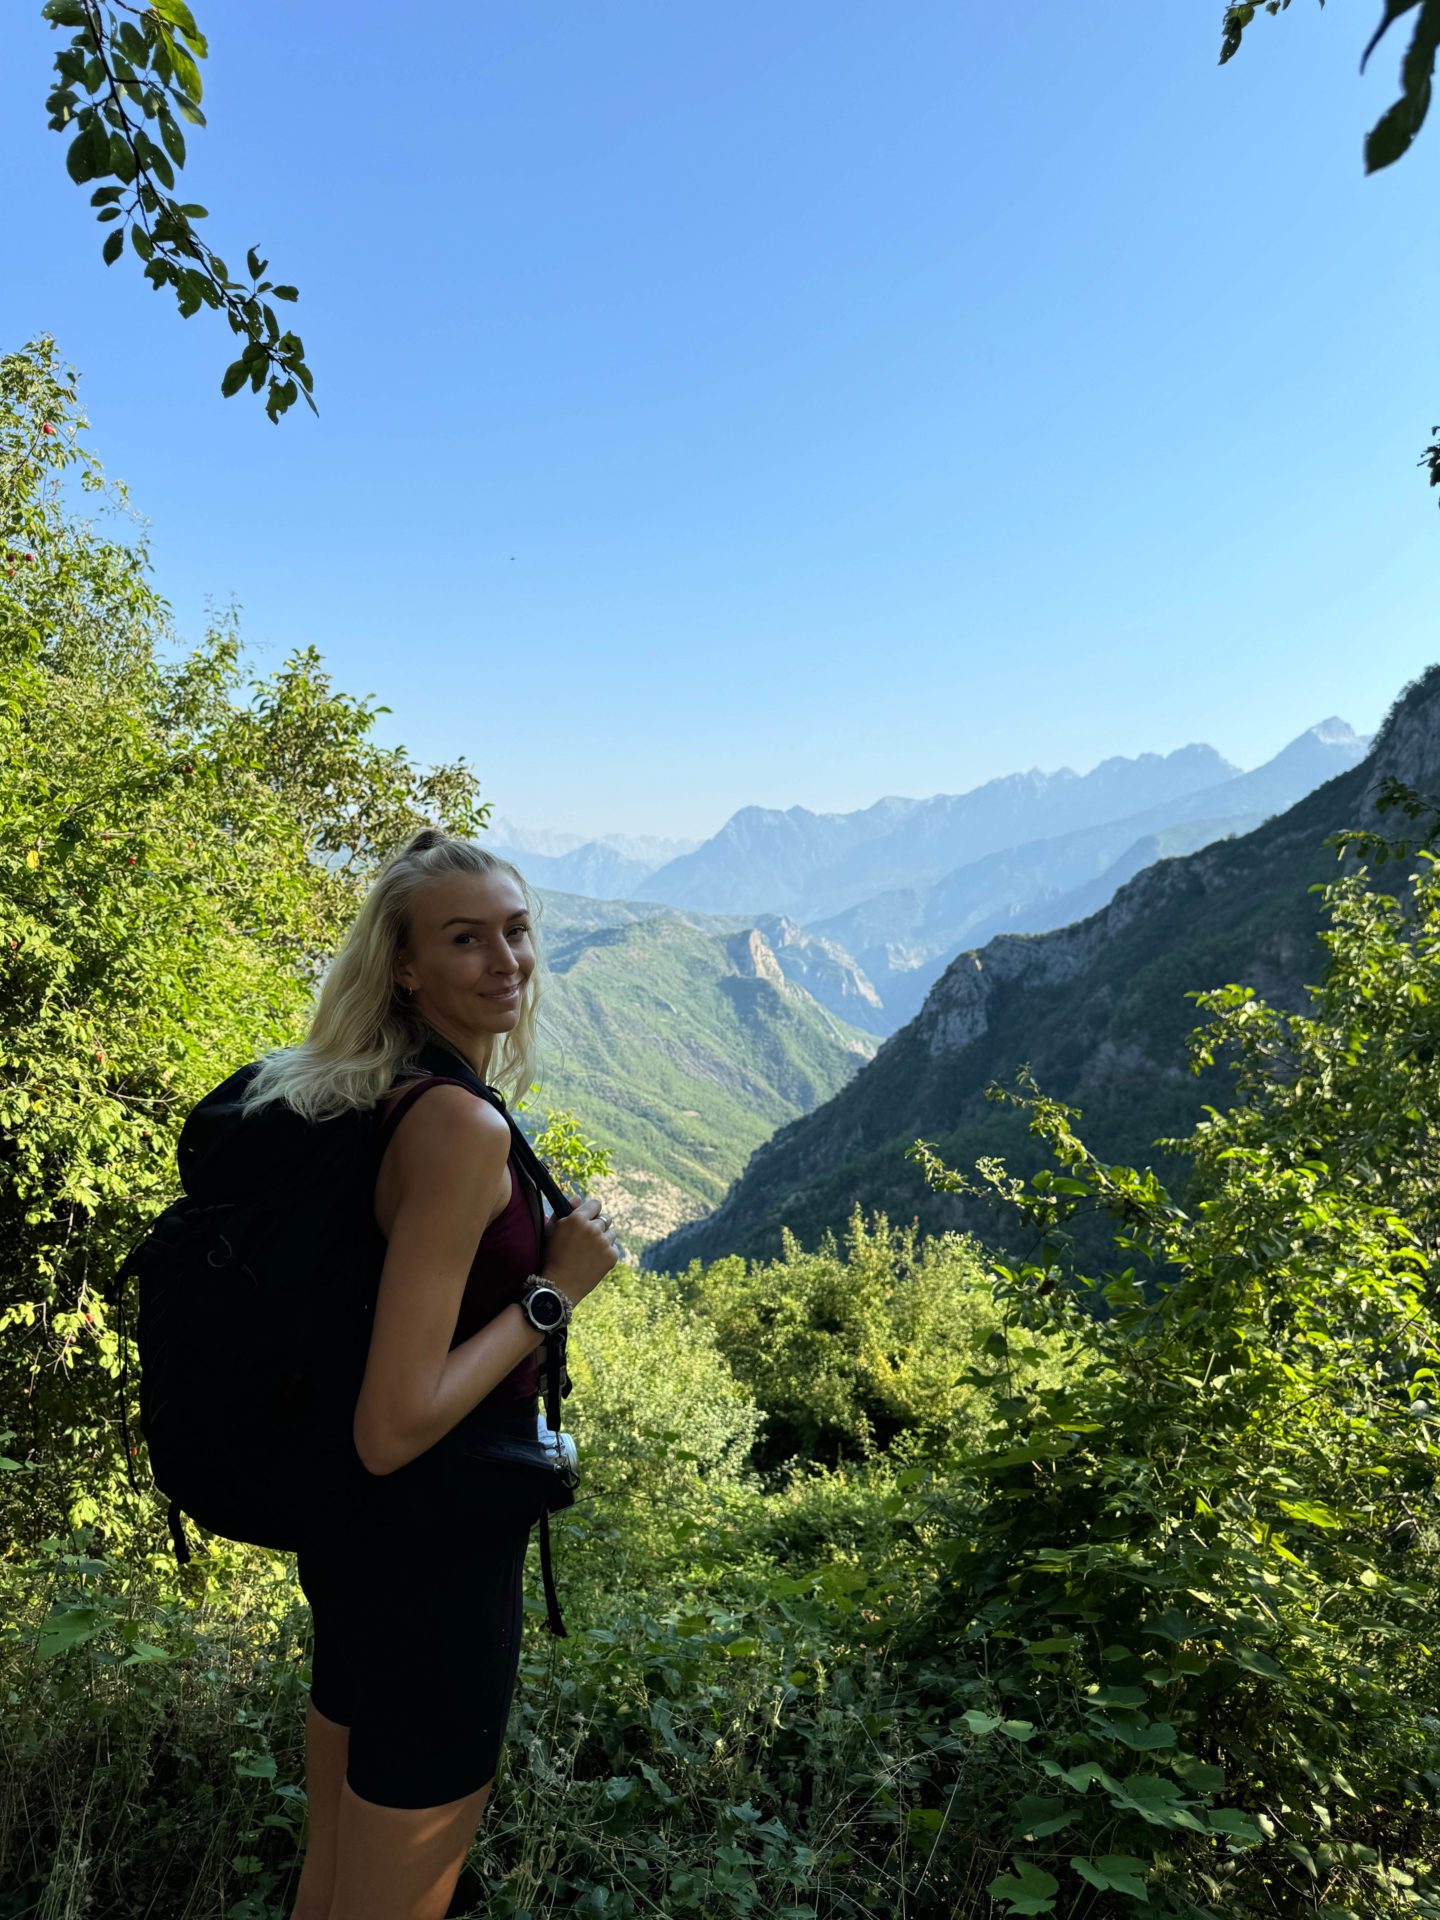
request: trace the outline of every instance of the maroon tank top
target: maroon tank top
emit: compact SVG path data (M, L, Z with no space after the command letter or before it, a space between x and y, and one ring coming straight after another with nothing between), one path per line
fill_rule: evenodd
M451 1350L475 1334L509 1304L518 1301L526 1277L539 1271L542 1252L512 1151L508 1163L512 1190L507 1205L483 1231L467 1280L450 1346ZM538 1398L540 1379L540 1348L536 1349L500 1380L473 1412L532 1403ZM375 1162L377 1168L396 1126L415 1100L434 1084L458 1084L433 1075L410 1085L395 1103L383 1123Z

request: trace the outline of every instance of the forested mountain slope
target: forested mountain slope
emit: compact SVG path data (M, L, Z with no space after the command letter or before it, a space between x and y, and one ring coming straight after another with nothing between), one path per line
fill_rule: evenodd
M1185 1036L1202 1021L1188 992L1240 981L1277 1006L1298 1010L1326 965L1317 900L1307 889L1343 870L1323 838L1345 826L1378 824L1372 807L1378 783L1388 773L1424 790L1440 780L1440 667L1431 667L1398 697L1366 758L1253 831L1144 868L1091 916L1047 933L999 936L956 957L935 985L921 1009L835 1097L765 1141L716 1212L649 1248L646 1264L669 1269L732 1252L765 1258L779 1252L782 1224L812 1244L824 1228L840 1229L856 1202L932 1229L961 1226L999 1245L998 1210L981 1200L932 1194L903 1150L917 1137L928 1139L950 1164L969 1169L981 1155L1000 1154L1019 1171L1042 1163L1019 1109L983 1097L991 1081L1013 1088L1017 1067L1027 1061L1043 1091L1082 1107L1084 1138L1102 1157L1153 1166L1168 1181L1184 1170L1151 1148L1155 1137L1187 1132L1206 1101L1226 1105L1230 1079L1222 1064L1196 1077L1189 1072Z
M874 1052L877 1040L834 1015L784 973L763 931L742 921L730 926L662 908L617 901L599 902L540 889L542 942L548 976L541 1004L541 1067L535 1109L568 1108L586 1134L612 1151L614 1172L596 1186L632 1257L656 1236L717 1203L757 1144L782 1125L831 1097Z

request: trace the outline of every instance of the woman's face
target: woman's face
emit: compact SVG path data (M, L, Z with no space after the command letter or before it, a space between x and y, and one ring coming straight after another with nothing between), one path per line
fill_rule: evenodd
M454 874L425 886L412 901L409 940L397 956L396 978L402 987L415 989L409 1005L474 1060L487 1059L493 1037L510 1030L518 1020L524 989L536 963L528 911L520 887L506 874Z

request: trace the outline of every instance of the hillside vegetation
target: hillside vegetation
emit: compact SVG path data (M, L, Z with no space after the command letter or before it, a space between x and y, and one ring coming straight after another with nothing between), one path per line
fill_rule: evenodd
M976 1235L915 1231L867 1207L805 1244L783 1225L773 1256L729 1250L670 1274L616 1268L582 1304L572 1332L573 1425L585 1467L577 1505L557 1518L555 1555L570 1637L545 1634L532 1589L521 1681L493 1800L451 1912L530 1920L1440 1920L1440 820L1413 789L1393 788L1422 822L1418 849L1348 828L1344 876L1336 846L1292 828L1301 869L1328 853L1330 877L1309 897L1322 964L1290 1010L1235 982L1178 998L1201 1023L1152 1064L1215 1075L1223 1095L1164 1151L1183 1174L1186 1201L1142 1167L1099 1156L1073 1107L1017 1074L992 1107L1014 1115L1034 1150L1029 1178L993 1158L946 1161L932 1137L903 1143L904 1167L956 1206L988 1194L1019 1251L999 1259ZM137 1422L133 1317L122 1327L106 1283L147 1219L172 1192L181 1119L199 1094L260 1045L297 1030L316 969L366 881L369 861L419 815L484 831L465 767L425 771L369 744L369 711L333 693L309 654L239 699L233 634L166 663L142 548L107 541L73 515L53 484L80 447L72 392L46 342L0 359L0 1916L288 1920L307 1834L303 1751L310 1611L289 1558L194 1531L197 1554L183 1570L172 1553ZM1386 731L1395 764L1417 764L1435 673L1399 704ZM556 1122L556 1164L573 1174L594 1157ZM120 1436L122 1358L135 1460Z
M672 911L617 911L596 925L596 906L576 898L544 892L541 931L548 976L542 1019L545 1048L537 1099L567 1111L612 1153L613 1170L598 1187L632 1256L681 1220L714 1208L757 1146L781 1125L831 1097L873 1053L878 1042L823 1008L804 987L786 978L763 932L742 922L733 927Z

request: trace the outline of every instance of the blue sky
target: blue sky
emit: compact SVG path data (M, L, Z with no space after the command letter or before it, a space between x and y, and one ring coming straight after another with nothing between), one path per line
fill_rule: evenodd
M296 309L321 408L271 425L253 396L219 397L232 337L213 315L182 322L129 256L114 269L42 111L53 41L35 2L13 22L0 93L13 231L0 311L6 347L47 328L80 370L96 448L150 519L157 580L190 635L233 596L260 672L313 642L341 687L388 703L381 734L427 760L469 755L498 813L534 827L704 836L742 804L848 811L884 795L961 791L993 776L1206 742L1248 767L1332 712L1371 732L1402 685L1433 659L1437 502L1415 464L1440 412L1440 372L1428 323L1440 285L1432 196L1440 123L1387 174L1362 176L1362 135L1394 95L1405 21L1357 76L1375 8L1295 6L1256 23L1238 60L1217 67L1219 5L1189 0L1036 0L1025 8L727 0L725 5L503 0L431 15L395 4L196 0L212 51L182 195L209 207L208 237L235 268L252 242L302 291Z

